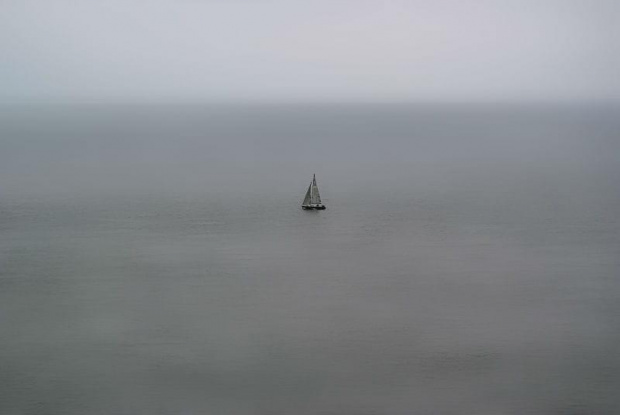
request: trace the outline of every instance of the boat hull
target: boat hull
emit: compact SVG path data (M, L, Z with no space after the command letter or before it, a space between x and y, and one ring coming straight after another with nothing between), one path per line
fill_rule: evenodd
M307 210L325 210L326 208L326 206L322 205L318 205L314 206L310 205L311 206L306 205L302 205L302 209Z

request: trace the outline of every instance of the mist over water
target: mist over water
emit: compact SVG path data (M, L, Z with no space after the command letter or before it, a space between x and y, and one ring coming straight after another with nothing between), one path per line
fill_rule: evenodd
M434 105L96 106L3 106L0 115L0 414L127 414L146 413L271 414L611 414L620 412L620 280L620 139L620 110L614 106ZM314 172L327 210L307 213L298 206Z

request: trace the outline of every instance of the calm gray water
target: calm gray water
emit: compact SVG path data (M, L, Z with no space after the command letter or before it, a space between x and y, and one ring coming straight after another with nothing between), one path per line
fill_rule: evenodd
M214 107L188 106L3 107L0 112L0 414L61 414L397 415L413 414L478 415L588 415L620 413L620 112L617 107L321 106ZM328 210L305 212L298 207L314 172Z

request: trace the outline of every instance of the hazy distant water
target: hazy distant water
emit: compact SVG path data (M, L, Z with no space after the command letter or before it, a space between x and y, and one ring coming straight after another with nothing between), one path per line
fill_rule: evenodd
M0 112L0 414L347 414L511 414L587 415L620 413L620 112L617 108L567 107L316 106L222 107L193 106L93 107L3 107ZM303 212L298 206L314 172L328 208L325 212Z

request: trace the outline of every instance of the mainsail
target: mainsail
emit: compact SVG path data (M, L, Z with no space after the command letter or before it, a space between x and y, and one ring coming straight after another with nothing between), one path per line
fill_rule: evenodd
M321 204L321 200L317 185L315 176L313 176L313 180L311 186L311 204L315 204L319 205Z

